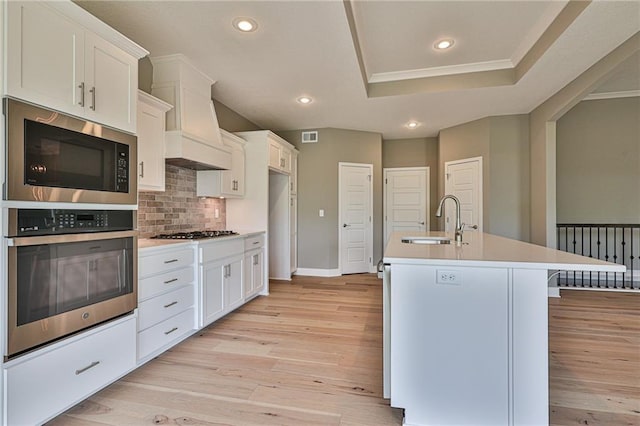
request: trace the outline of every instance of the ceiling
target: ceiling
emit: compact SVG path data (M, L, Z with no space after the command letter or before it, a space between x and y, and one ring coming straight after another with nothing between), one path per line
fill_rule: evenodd
M384 140L436 136L441 129L488 116L528 113L634 34L640 31L640 1L426 1L367 0L349 1L331 0L309 1L96 1L77 0L78 4L151 52L151 56L181 53L215 81L212 92L214 98L265 129L284 130L333 127L382 133ZM640 91L640 62L637 55L602 92ZM243 33L233 28L232 21L238 17L251 17L259 24L255 32ZM454 46L445 52L432 48L436 41L447 36L454 39ZM301 105L295 101L304 94L313 98L311 104ZM414 130L406 127L411 119L420 124Z

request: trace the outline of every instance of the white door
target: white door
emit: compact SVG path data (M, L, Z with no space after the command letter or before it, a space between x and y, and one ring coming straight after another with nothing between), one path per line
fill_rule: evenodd
M384 246L386 247L389 235L395 231L425 231L429 229L429 167L419 167L417 168L390 168L384 169L384 236Z
M372 268L373 237L372 216L372 201L373 197L372 188L373 166L369 164L339 163L339 234L340 268L342 274L363 273L370 272Z
M482 157L477 157L473 158L447 162L445 164L445 194L451 194L455 196L460 200L461 208L461 220L465 227L465 231L482 231ZM445 203L445 231L453 231L455 227L455 204L448 199Z

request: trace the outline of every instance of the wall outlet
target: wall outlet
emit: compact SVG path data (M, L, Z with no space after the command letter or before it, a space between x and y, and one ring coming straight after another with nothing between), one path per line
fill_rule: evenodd
M324 217L325 213L324 209L320 209L319 212L319 217Z
M215 208L214 211L214 218L217 219L219 218L220 213L218 208Z
M462 284L462 271L456 271L438 270L437 273L436 282L440 284L448 284L457 285Z

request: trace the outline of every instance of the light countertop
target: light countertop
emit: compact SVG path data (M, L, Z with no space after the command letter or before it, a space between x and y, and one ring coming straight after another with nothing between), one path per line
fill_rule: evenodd
M584 271L625 272L626 266L594 259L486 233L472 232L464 232L462 245L455 244L453 233L435 232L413 232L396 232L392 233L384 253L383 263L439 265L482 267L499 267L533 269ZM445 237L451 238L451 244L434 245L401 243L401 238L418 236Z
M138 249L143 249L165 247L175 247L181 244L186 245L202 242L202 243L207 242L220 241L239 238L245 238L258 235L263 233L266 231L250 230L239 230L237 235L233 235L215 238L195 239L162 239L140 238L138 240Z

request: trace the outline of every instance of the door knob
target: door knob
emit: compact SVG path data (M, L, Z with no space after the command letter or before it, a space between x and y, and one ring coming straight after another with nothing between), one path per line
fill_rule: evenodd
M466 225L466 227L477 230L478 229L478 225Z
M417 223L421 224L419 225L424 225L425 223L426 222L422 221Z
M350 226L349 225L345 223L344 225L343 223L343 228L346 227Z

